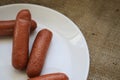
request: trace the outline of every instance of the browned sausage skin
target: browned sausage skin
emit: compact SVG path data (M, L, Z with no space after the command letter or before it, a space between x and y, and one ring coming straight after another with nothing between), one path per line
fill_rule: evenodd
M9 36L13 35L15 24L15 20L9 20L7 21L0 21L0 36ZM33 19L31 22L31 29L30 30L31 32L35 30L37 26L37 24Z
M50 73L52 74L47 74L39 76L33 78L27 79L30 80L69 80L69 78L67 77L68 76L63 73Z
M41 73L45 60L47 52L48 49L52 38L52 32L47 29L42 29L44 30L39 31L34 42L30 56L30 58L28 63L26 72L29 77L32 77L39 76L40 72Z
M12 58L12 63L13 67L19 70L25 69L27 65L28 59L29 42L30 27L31 25L31 15L29 11L30 10L23 9L25 10L21 10L18 14L16 19L16 23L14 33L13 43Z

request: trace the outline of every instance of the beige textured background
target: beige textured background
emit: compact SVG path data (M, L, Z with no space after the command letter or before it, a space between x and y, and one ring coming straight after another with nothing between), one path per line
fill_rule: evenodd
M120 0L28 0L22 0L0 0L0 6L13 3L30 3L37 4L49 7L58 11L69 17L74 22L75 22L83 33L87 41L89 47L90 53L91 62L90 66L90 70L88 80L120 80Z

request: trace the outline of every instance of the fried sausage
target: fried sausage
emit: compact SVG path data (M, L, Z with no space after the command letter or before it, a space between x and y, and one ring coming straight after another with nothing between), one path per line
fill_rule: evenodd
M29 11L30 10L25 9L23 10L21 10L17 15L16 19L16 23L14 31L13 45L12 56L12 63L13 67L19 70L22 70L26 68L28 60L29 45L29 36L30 32L31 20L31 15Z
M31 52L29 61L27 67L26 72L29 77L32 77L39 76L40 72L41 73L45 60L47 52L48 49L52 38L52 32L47 29L42 29L44 30L39 31L34 42Z
M9 36L13 35L14 32L15 20L9 20L7 21L0 21L0 36ZM31 29L30 30L31 32L35 30L37 26L37 24L33 19L31 22Z
M30 80L69 80L69 78L67 77L68 76L63 73L50 73L52 74L47 74L39 76L33 78L27 79Z

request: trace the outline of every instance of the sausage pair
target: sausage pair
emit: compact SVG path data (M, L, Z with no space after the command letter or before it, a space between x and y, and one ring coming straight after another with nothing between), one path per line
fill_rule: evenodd
M16 18L16 22L14 30L13 46L12 55L12 64L14 68L21 70L26 68L26 65L27 67L27 69L26 71L29 77L31 77L38 76L40 73L42 69L45 59L48 48L50 44L50 42L52 38L52 32L46 29L44 29L39 32L38 33L34 42L32 50L30 55L29 64L28 61L29 39L29 38L31 23L31 15L29 11L30 10L21 10L18 14ZM27 64L28 63L28 64L28 67Z
M14 68L19 69L21 70L26 68L26 65L27 67L27 71L26 71L29 77L38 76L40 73L42 69L45 59L48 48L52 37L52 32L46 29L44 29L39 32L38 33L33 45L32 51L31 52L29 61L28 66L27 65L28 60L29 40L30 29L31 23L31 15L29 11L30 10L23 10L19 12L16 19L16 23L14 31L13 47L12 54L12 64Z
M68 77L63 73L53 73L39 76L42 70L45 60L49 46L52 38L52 32L46 29L42 29L44 30L39 31L34 42L30 56L30 57L26 71L27 75L32 78L28 79L29 80L68 80Z
M29 44L29 38L31 23L31 15L29 11L30 10L23 10L19 12L16 18L16 20L14 30L13 48L12 53L12 63L13 67L19 70L22 70L26 68L27 66L26 72L29 77L34 77L36 78L31 78L27 80L68 80L68 78L65 74L61 73L46 74L46 75L39 76L42 70L45 60L47 53L52 37L52 32L47 29L42 29L44 30L39 31L34 42L31 52L30 57L28 62ZM40 77L35 77L38 76Z
M31 15L29 11L30 10L23 10L19 12L16 19L16 23L14 31L13 47L12 54L12 63L14 67L14 68L19 69L21 70L26 68L28 60L29 41L29 37L31 24ZM52 37L52 32L46 29L44 29L40 31L37 36L34 42L30 57L28 65L27 70L28 75L32 77L33 76L38 76L36 75L40 74L41 70L43 66L47 51Z

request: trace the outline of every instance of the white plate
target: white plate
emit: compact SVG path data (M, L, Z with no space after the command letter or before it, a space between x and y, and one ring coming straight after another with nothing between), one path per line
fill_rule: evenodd
M88 73L89 69L89 54L87 45L85 40L81 32L75 24L69 19L60 13L56 11L42 6L30 4L14 4L10 5L2 6L0 8L0 20L2 20L15 19L16 15L20 9L28 9L31 11L32 17L33 19L37 21L38 25L38 26L35 32L31 35L30 40L30 49L31 51L32 44L37 33L37 32L43 28L47 28L51 30L53 33L53 37L48 53L45 64L43 70L41 74L43 74L55 72L63 72L67 74L69 76L70 80L86 80L87 78ZM11 60L12 44L12 37L9 37L5 38L0 38L0 80L27 80L28 78L25 72L21 72L14 69L11 64Z

